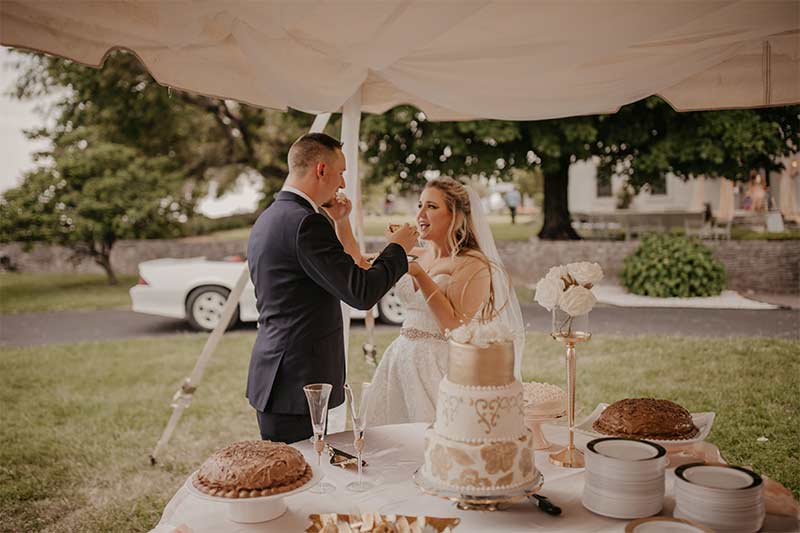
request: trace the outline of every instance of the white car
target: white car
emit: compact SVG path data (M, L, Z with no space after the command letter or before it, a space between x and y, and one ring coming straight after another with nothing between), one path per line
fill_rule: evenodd
M129 290L132 301L132 310L136 312L187 320L192 327L198 330L210 331L218 324L222 308L239 275L246 266L241 258L235 257L225 261L211 261L204 258L178 259L169 258L146 261L139 264L139 282ZM393 325L401 324L406 310L391 289L371 312L382 322ZM229 328L238 321L255 322L258 318L254 287L249 279ZM367 312L351 308L351 318L364 318Z

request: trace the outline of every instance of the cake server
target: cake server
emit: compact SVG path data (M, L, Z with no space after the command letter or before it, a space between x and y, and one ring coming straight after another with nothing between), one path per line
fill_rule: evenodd
M533 494L528 496L529 500L535 505L542 511L553 516L557 516L562 513L562 509L551 502L547 497L537 494Z
M344 468L357 466L357 457L337 448L327 445L330 458L330 464ZM362 466L367 466L367 462L362 459Z

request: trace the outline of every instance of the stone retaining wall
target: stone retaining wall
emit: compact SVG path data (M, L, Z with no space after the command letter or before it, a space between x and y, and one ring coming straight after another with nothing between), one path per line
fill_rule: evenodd
M800 241L727 241L705 242L725 265L728 275L728 287L736 290L794 294L800 293ZM596 261L602 265L608 279L616 279L622 267L622 260L639 246L637 241L545 241L511 242L498 242L501 255L516 283L534 283L554 265L577 261ZM210 259L220 259L230 255L245 254L246 241L208 241L201 239L121 241L113 248L112 262L118 274L136 275L138 262L163 257L191 257L204 256ZM19 244L0 245L0 256L7 256L20 272L103 272L94 262L85 260L76 264L71 262L69 250L53 246L37 246L27 253ZM378 249L381 239L369 239L369 249Z
M734 290L794 294L800 293L800 241L773 241L751 240L747 241L710 241L705 243L725 266L728 280L727 287ZM596 261L603 267L606 279L617 279L625 257L631 254L639 245L638 241L533 241L519 245L509 242L498 243L498 247L506 265L515 280L533 283L543 276L551 266L578 261Z

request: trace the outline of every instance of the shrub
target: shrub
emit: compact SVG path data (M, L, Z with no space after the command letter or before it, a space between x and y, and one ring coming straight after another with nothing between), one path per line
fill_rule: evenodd
M696 240L677 235L656 234L645 237L637 250L632 254L624 259L620 279L624 287L634 294L658 297L685 297L718 295L724 289L726 281L725 269L721 263L713 257L711 250Z

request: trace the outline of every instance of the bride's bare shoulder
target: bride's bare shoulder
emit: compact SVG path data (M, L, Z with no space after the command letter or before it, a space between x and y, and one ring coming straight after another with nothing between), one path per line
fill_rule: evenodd
M457 263L453 265L453 271L457 280L468 281L474 281L479 279L488 278L490 271L489 262L485 256L481 253L476 251L470 251L467 253L459 255L456 259Z
M481 266L488 267L489 262L485 255L480 250L466 250L460 254L455 258L456 264L456 268L462 267L465 268L478 268Z

